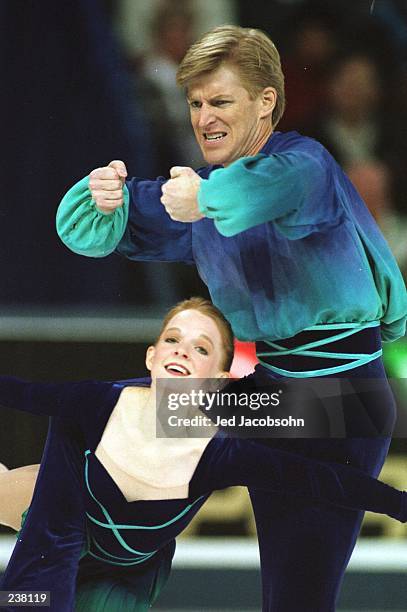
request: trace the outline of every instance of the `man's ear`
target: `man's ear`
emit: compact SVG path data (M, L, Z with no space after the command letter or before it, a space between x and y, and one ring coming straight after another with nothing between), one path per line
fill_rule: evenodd
M270 117L276 105L277 99L277 94L276 90L272 87L266 87L261 94L261 102L262 106L261 117L262 118Z
M155 346L151 345L152 346L149 346L146 352L145 363L148 370L151 371L152 367L153 360L155 355Z

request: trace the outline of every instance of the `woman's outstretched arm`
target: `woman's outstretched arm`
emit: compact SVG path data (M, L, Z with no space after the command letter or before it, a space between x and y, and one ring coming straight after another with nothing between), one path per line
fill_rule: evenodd
M118 398L123 386L110 383L93 381L58 383L43 383L31 382L10 376L0 376L0 407L15 409L41 415L67 417L76 420L82 417L84 411L89 410L89 406L99 406L109 401L114 402Z
M239 485L296 496L313 502L334 505L356 510L371 511L376 513L385 514L402 522L407 522L407 492L400 491L366 474L362 470L338 463L318 461L298 454L270 447L252 440L225 437L214 441L217 445L206 461L199 464L191 482L190 491L192 495L205 493L199 483L210 483L211 489L221 489Z

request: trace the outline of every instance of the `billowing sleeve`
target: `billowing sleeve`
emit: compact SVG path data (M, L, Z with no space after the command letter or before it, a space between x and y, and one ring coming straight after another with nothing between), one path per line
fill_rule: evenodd
M98 382L60 383L35 383L22 380L14 377L2 376L0 380L0 407L14 409L40 415L64 417L75 419L83 418L84 411L91 406L96 406L118 397L121 388L111 383Z
M92 198L88 185L88 177L85 177L71 188L63 198L57 212L56 226L58 234L64 244L75 253L91 257L104 257L115 251L131 260L178 262L193 263L191 232L191 224L174 221L170 218L161 202L161 188L166 179L146 180L132 177L123 187L124 205L116 209L114 213L105 214L98 210Z
M93 200L88 185L89 177L85 177L71 188L66 194L62 200L57 211L56 224L58 234L64 244L71 250L78 254L93 257L105 257L114 251L123 236L127 224L129 205L129 191L124 185L124 205L111 214L105 214L98 210Z
M202 180L198 196L199 208L204 215L213 219L218 230L223 235L229 237L260 224L298 213L305 207L307 219L302 221L298 215L298 221L309 224L319 221L318 216L323 208L322 204L330 190L328 172L322 156L303 151L290 151L270 155L260 154L239 159L227 167L214 170L207 180ZM313 220L313 210L317 215Z

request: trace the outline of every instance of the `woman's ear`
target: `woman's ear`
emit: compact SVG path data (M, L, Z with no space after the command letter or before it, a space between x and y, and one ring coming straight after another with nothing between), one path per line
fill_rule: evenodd
M149 346L146 352L145 363L148 370L151 371L154 358L155 354L155 346L151 345L152 346Z

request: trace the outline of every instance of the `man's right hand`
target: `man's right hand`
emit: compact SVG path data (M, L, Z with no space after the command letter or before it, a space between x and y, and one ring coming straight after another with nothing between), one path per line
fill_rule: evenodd
M115 210L123 205L123 187L127 174L127 170L123 161L118 160L114 160L105 167L94 169L89 176L89 188L97 207L103 214L112 214Z

